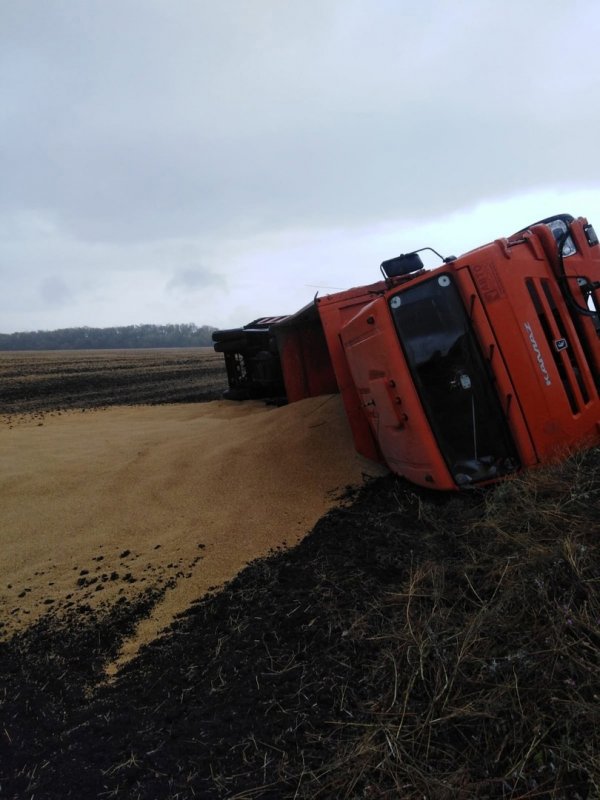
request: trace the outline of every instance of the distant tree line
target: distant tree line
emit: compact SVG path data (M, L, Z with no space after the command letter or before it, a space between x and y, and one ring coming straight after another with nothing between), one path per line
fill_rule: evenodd
M82 327L61 329L49 331L20 332L9 334L0 334L0 350L69 350L180 347L212 346L211 334L216 328L209 326L197 326L193 323L181 324L157 325L147 324L105 328Z

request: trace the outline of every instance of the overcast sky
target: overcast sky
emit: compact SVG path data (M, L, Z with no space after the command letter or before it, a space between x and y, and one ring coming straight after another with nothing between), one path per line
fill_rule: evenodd
M0 332L68 327L180 322L236 327L261 314L291 313L316 294L377 280L380 261L424 244L455 255L556 212L586 216L600 228L600 3L596 0L410 0L0 0Z

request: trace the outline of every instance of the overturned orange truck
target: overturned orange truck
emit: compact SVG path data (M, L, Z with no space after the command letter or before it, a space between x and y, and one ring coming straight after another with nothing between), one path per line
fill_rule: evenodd
M600 248L597 235L586 219L563 214L539 221L507 238L502 238L459 257L442 258L438 269L424 269L419 250L382 262L382 281L318 298L292 316L261 318L241 328L214 332L214 349L225 354L230 389L224 395L233 399L263 397L282 402L340 392L358 452L417 484L444 491L495 481L515 471L552 460L575 447L600 445Z

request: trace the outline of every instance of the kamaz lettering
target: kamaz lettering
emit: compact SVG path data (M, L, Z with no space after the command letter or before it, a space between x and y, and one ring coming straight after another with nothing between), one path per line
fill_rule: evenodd
M544 378L544 382L547 386L551 386L552 384L550 377L541 354L539 347L535 338L530 324L527 321L524 325L527 332L541 372Z

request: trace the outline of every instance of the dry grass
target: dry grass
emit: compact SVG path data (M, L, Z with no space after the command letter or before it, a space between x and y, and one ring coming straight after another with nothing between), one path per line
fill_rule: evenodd
M526 473L496 487L469 509L458 499L442 505L417 498L419 518L430 526L433 536L451 537L451 552L414 565L400 591L389 594L365 624L374 648L369 674L371 702L365 721L339 726L342 744L338 758L326 766L311 787L314 796L357 798L501 798L600 798L600 543L600 450L574 455L565 463ZM352 635L362 636L359 625Z

